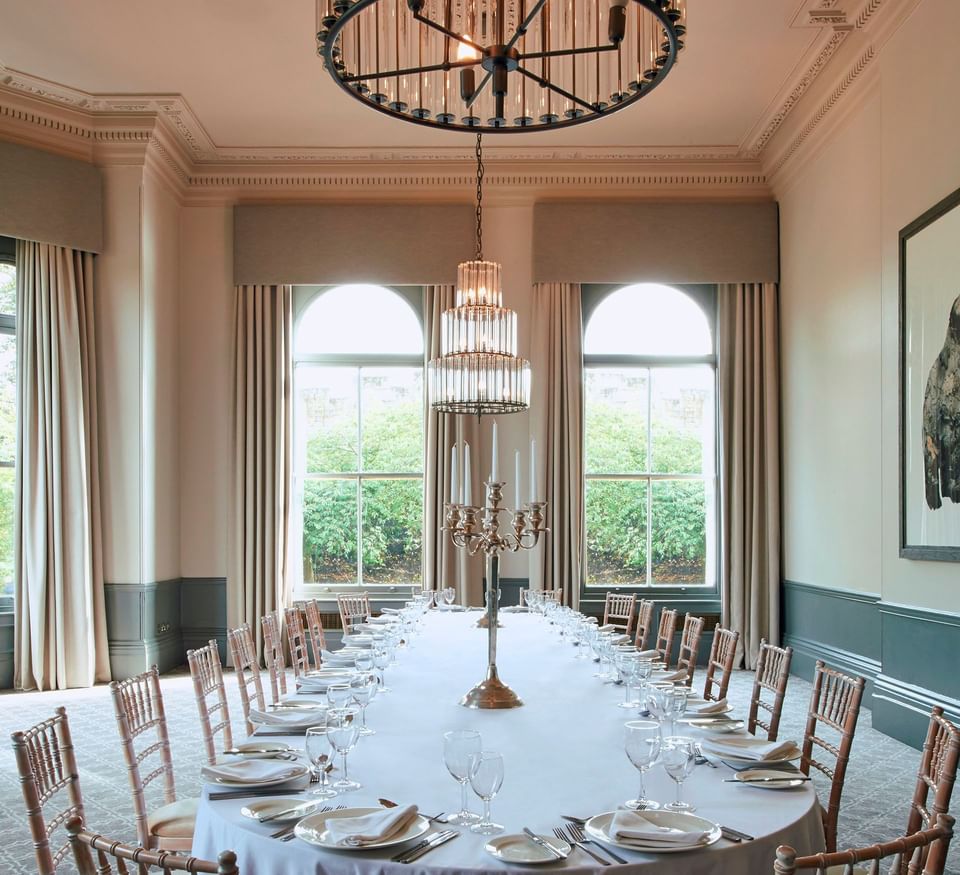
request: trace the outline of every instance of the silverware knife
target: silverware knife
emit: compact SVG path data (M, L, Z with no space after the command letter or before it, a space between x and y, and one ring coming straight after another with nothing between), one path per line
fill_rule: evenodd
M523 832L537 845L544 848L558 860L562 860L566 859L566 855L561 852L560 850L526 827L523 827Z
M208 798L213 801L235 799L263 797L264 796L284 796L295 795L303 791L288 788L287 789L267 790L258 790L256 789L237 791L211 792Z
M222 755L229 755L252 756L270 753L288 753L290 749L286 747L278 748L265 748L254 750L241 750L236 748L226 749L222 751Z
M724 779L724 783L739 783L743 784L777 782L793 781L806 782L812 781L812 778L800 774L794 775L785 772L783 777L767 777L743 779Z
M459 837L461 834L455 831L450 831L430 842L427 846L416 851L403 858L401 862L406 863L410 863L418 859L434 849L442 845Z
M395 862L408 862L412 855L418 852L427 850L431 845L431 843L439 841L446 836L454 831L451 830L444 830L427 836L416 844L391 858Z
M750 841L755 840L753 836L727 826L720 825L721 832L726 835L738 841Z

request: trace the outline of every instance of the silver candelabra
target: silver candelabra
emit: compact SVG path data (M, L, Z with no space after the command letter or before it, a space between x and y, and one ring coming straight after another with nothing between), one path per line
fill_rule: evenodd
M444 531L449 533L453 544L473 555L484 553L486 562L487 598L486 624L488 631L488 665L486 678L471 689L460 702L463 706L479 709L502 709L518 707L523 704L518 695L499 679L496 662L499 601L499 565L501 553L532 549L539 543L541 535L549 531L543 526L546 501L533 501L512 510L502 506L503 481L486 482L486 506L446 503ZM500 533L500 513L512 513L511 531Z

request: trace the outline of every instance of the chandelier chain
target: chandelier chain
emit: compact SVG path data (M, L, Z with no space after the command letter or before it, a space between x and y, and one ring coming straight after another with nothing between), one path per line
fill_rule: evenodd
M482 157L482 134L478 132L476 143L475 152L477 164L476 183L476 256L478 261L483 261L482 228L482 183L484 175L484 167Z

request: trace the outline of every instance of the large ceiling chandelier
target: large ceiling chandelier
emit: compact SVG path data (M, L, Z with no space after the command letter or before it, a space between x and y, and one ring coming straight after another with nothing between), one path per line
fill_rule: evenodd
M505 414L526 410L530 404L530 362L517 356L517 320L515 311L503 307L501 264L484 260L482 241L482 192L483 168L481 135L477 134L476 147L477 172L476 223L476 259L459 264L454 307L442 312L440 331L440 356L429 361L428 377L430 404L437 411L465 414Z
M377 110L408 121L443 128L503 133L572 125L605 116L639 100L666 78L684 44L686 29L686 0L354 0L324 0L328 5L317 40L328 71L345 91Z

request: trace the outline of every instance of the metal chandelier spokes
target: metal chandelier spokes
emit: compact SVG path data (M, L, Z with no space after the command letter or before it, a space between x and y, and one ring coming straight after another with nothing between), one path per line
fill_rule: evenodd
M329 5L317 41L330 75L351 95L379 111L407 121L450 129L508 133L573 125L605 116L639 100L666 78L684 45L686 34L686 0L355 0L324 0Z

